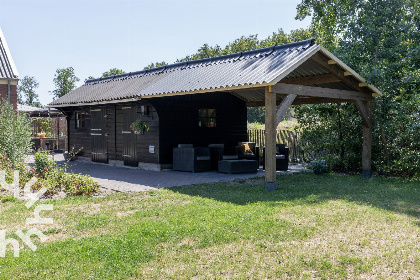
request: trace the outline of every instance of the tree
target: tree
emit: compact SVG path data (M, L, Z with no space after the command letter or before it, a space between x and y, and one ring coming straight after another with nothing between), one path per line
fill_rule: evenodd
M86 84L86 81L94 79L97 79L95 77L91 76L87 77L84 81Z
M357 72L366 78L367 82L375 85L384 92L382 96L373 100L373 162L378 171L411 176L420 176L420 130L417 126L419 122L420 76L420 21L418 1L408 0L390 0L386 1L374 0L344 0L340 1L320 0L303 0L298 6L297 19L312 15L312 26L316 31L317 41L324 45ZM321 114L304 107L298 120L303 123L309 118L316 116L323 119L312 124L313 131L324 121L330 121L333 115ZM351 130L346 130L344 126L333 128L339 130L345 140L343 144L346 151L356 151L351 149L352 142L359 141L361 136L357 139L351 136ZM353 107L342 106L340 110L341 114L346 114L348 120L359 119L357 111L350 114ZM321 105L324 110L334 110L334 105ZM318 134L328 141L328 134ZM328 132L333 134L333 129ZM312 130L308 127L307 132Z
M0 105L0 155L6 157L6 161L11 167L13 169L17 168L19 164L23 162L28 153L30 152L32 147L31 140L32 126L29 117L24 113L15 111L10 103L6 102L1 104Z
M55 76L53 80L54 83L56 88L53 92L54 98L59 98L65 95L71 91L76 87L76 81L77 83L80 79L75 75L73 67L67 67L69 68L65 68L57 69L56 72Z
M38 94L36 94L35 89L39 87L39 84L34 77L26 76L24 78L20 80L20 84L18 87L18 103L21 104L25 104L30 106L41 107L43 107L42 106L38 100Z
M264 124L265 122L265 108L263 107L249 107L251 108L247 108L247 119L249 123L255 123Z
M118 75L123 74L127 73L126 72L120 69L114 68L113 68L108 71L104 72L101 77L102 78L110 76Z
M146 70L155 68L168 65L169 64L164 61L160 62L152 63L147 66L142 69L145 70Z

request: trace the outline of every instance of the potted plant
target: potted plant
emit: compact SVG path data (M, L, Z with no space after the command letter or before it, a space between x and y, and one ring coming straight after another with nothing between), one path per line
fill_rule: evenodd
M311 168L313 169L314 173L319 175L322 174L323 174L327 171L326 168L325 160L318 160L316 161L311 161Z
M144 122L139 119L130 124L130 129L136 133L136 132L139 133L144 134L144 132L149 130L149 126L147 126Z
M39 138L45 138L45 133L43 132L41 132L38 134Z

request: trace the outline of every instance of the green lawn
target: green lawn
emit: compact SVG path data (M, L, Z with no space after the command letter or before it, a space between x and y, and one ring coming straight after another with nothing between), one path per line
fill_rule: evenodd
M34 252L25 246L18 259L13 257L11 249L7 251L5 258L0 258L0 279L169 279L198 278L207 279L284 278L413 279L420 279L420 182L411 182L395 178L390 179L380 178L364 179L358 176L347 176L328 174L321 176L306 173L277 177L278 191L266 192L262 179L223 184L208 184L131 194L117 194L97 198L76 197L44 202L54 204L54 211L42 211L40 216L55 218L52 225L37 226L50 238L44 243L37 242L38 249ZM0 229L7 231L9 237L17 237L12 233L19 229L30 229L25 224L25 218L33 216L33 209L28 211L22 202L5 199L0 205Z

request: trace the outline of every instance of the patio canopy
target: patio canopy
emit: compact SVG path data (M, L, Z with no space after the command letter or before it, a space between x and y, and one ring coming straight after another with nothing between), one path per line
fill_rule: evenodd
M142 99L179 95L226 91L245 101L248 107L259 106L266 106L266 173L266 189L275 189L275 134L277 125L284 115L290 105L301 104L352 102L356 105L362 117L363 123L363 175L369 177L371 168L371 103L372 97L381 95L380 91L372 85L367 84L365 80L326 49L311 40L211 58L174 64L152 69L97 79L89 80L82 86L49 104L50 107L64 107L125 102Z
M17 111L24 112L30 116L31 117L55 117L63 114L58 110L53 108L42 108L31 106L19 104L17 106Z

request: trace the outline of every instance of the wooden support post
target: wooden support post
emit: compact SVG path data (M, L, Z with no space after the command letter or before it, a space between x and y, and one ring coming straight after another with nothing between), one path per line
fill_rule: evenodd
M265 148L265 180L266 190L272 191L276 189L276 160L275 156L276 152L276 94L271 91L271 86L265 88L265 131L266 135Z
M370 127L371 125L370 119L370 115L364 103L360 100L355 100L355 104L362 118L363 126L366 127Z
M372 176L371 171L371 151L372 141L371 108L371 102L369 101L367 102L362 102L366 113L367 115L367 123L363 122L363 150L362 155L363 153L362 161L363 177L365 178L369 178Z
M281 121L281 120L285 115L287 111L290 106L294 101L297 95L293 94L289 94L284 98L278 107L276 114L276 128Z

